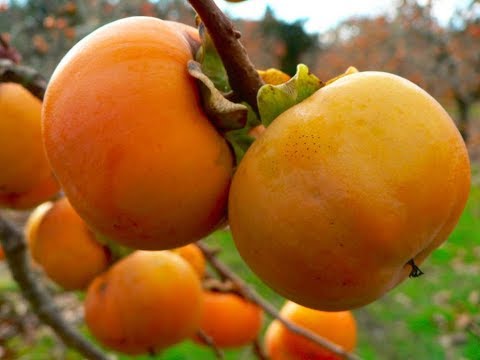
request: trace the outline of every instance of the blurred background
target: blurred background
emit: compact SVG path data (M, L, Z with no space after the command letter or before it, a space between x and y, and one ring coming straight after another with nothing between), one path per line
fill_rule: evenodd
M447 243L437 250L421 268L427 275L406 282L380 300L355 312L359 325L360 342L356 351L365 359L480 359L480 191L478 173L478 162L480 155L480 2L469 0L394 1L380 0L317 2L302 0L250 0L240 3L228 3L222 0L216 0L217 4L231 17L242 34L242 40L255 66L260 69L274 67L294 75L297 63L304 63L321 79L325 81L343 72L352 65L361 70L380 70L396 73L418 84L439 100L451 115L468 145L472 162L473 182L469 203L455 231ZM23 64L34 67L48 78L63 55L80 39L98 27L119 18L136 15L153 16L194 25L194 12L185 0L69 0L0 0L0 32L21 54ZM80 359L66 348L29 313L7 271L2 267L0 284L0 359ZM284 300L266 287L246 267L235 250L229 232L221 231L212 235L207 241L222 247L221 257L276 306L281 306ZM154 357L160 359L213 359L211 351L189 343L185 343ZM81 294L58 293L57 298L69 319L81 323ZM252 359L251 350L247 348L227 352L227 359Z

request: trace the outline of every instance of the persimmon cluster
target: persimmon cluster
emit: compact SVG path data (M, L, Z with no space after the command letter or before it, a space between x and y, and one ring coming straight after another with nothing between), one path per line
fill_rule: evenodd
M22 147L0 130L0 140L11 145L0 152L0 165L18 156L11 172L0 173L0 200L4 206L31 206L45 200L59 188L51 185L53 173L66 197L37 211L27 230L34 260L44 268L48 275L66 289L88 289L85 303L86 321L93 334L108 347L130 354L158 351L190 337L200 341L196 335L201 328L219 346L240 346L256 339L262 325L262 309L235 295L202 290L205 262L193 243L228 225L240 255L264 282L291 302L282 312L295 318L296 308L312 331L327 327L313 319L324 311L335 311L350 330L338 342L350 350L355 344L355 326L349 310L374 302L407 277L420 274L419 265L446 240L458 220L467 199L470 185L470 166L466 148L451 118L432 96L404 78L381 72L359 72L354 68L325 84L301 66L293 78L274 72L261 73L267 83L258 93L258 113L243 104L240 93L230 97L215 88L215 73L198 59L205 58L207 35L185 25L147 17L131 17L105 25L78 42L59 63L50 80L43 105L30 99L32 114L18 114L6 108L3 93L21 90L8 84L0 86L0 113L24 119L25 143L33 149ZM311 344L289 338L282 326L273 323L266 342L272 359L300 359ZM1 120L0 125L14 129L10 123ZM38 126L41 106L41 132ZM120 255L117 249L128 249Z

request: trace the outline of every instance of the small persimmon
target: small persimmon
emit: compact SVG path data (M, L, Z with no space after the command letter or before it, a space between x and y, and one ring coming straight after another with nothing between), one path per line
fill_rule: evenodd
M27 191L19 193L16 192L12 193L0 193L0 204L8 208L18 210L23 210L30 209L52 198L59 193L60 189L59 185L52 173L47 177Z
M355 348L357 340L357 330L355 318L350 311L332 312L326 312L307 308L291 302L287 302L281 310L280 315L285 319L310 331L341 347L346 351L350 352ZM268 355L271 360L298 360L302 359L317 360L340 360L341 357L303 337L293 333L277 320L275 320L268 326L264 340L265 348Z
M203 302L201 283L193 268L180 256L170 251L136 251L117 262L105 273L97 277L88 288L84 306L86 324L96 339L109 348L131 355L156 352L173 345L194 335L199 326Z
M15 209L22 209L31 208L51 198L60 188L53 178L43 147L41 133L41 111L42 103L19 84L11 83L0 83L0 142L1 146L0 159L0 207L7 207Z
M96 241L94 234L90 231L85 223L71 206L65 197L54 202L44 203L32 212L25 227L25 234L30 247L32 258L37 264L41 266L49 278L66 290L84 290L95 276L106 270L109 265L110 257L108 250Z
M263 317L263 310L257 305L252 303L233 293L224 293L218 292L204 291L204 307L201 320L200 330L212 339L216 346L223 348L238 347L246 345L256 339L261 329ZM202 343L196 336L195 341Z
M198 44L198 35L195 29L150 17L133 17L119 20L101 27L77 43L57 66L46 91L43 110L43 135L48 156L55 174L74 207L90 226L104 236L132 248L157 250L174 248L196 241L213 231L225 218L229 186L233 167L233 157L225 139L219 134L203 112L196 82L187 72L187 64Z
M193 244L189 244L182 247L177 248L170 250L179 255L187 261L194 269L201 278L204 276L206 267L206 262L205 258L203 254L197 245Z

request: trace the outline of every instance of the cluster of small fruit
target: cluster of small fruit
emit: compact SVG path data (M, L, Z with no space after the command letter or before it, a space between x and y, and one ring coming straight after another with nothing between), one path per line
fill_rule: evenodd
M102 245L71 206L66 197L43 203L32 211L25 226L25 232L34 266L41 268L50 279L65 290L86 291L85 304L85 320L92 334L107 347L126 354L155 353L187 339L203 344L214 344L219 348L233 348L248 345L259 337L263 321L263 309L232 292L202 290L202 282L206 273L206 261L200 249L194 244L163 251L135 251L116 262L108 247ZM280 312L282 317L343 346L348 352L354 348L356 341L356 324L351 312L324 312L305 308L289 301ZM265 338L265 347L271 359L303 359L304 354L317 354L319 359L334 356L326 350L287 330L279 321L275 320L269 325ZM210 340L206 343L201 334Z

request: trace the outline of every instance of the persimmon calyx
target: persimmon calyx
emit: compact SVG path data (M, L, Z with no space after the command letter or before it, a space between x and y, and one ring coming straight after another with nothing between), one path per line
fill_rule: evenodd
M301 102L325 85L323 82L310 72L307 66L303 64L298 64L296 73L291 79L284 83L279 85L275 85L267 84L261 87L257 95L257 99L261 121L263 125L267 127L279 115L293 106Z
M203 65L195 61L192 60L188 62L188 70L191 76L198 80L197 82L199 86L204 110L209 119L216 128L221 132L231 130L243 128L247 121L247 115L248 109L245 105L232 102L225 98L224 94L218 90L213 82L203 71Z
M349 66L345 72L327 81L325 85L328 85L348 75L353 74L359 72L357 68L353 66Z
M132 253L134 249L127 247L116 242L98 233L93 233L96 241L102 245L107 248L110 253L111 257L111 261L112 263L123 258Z

